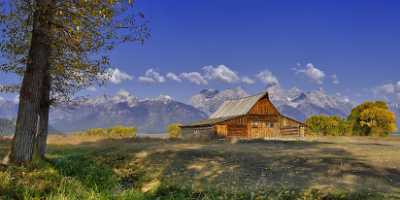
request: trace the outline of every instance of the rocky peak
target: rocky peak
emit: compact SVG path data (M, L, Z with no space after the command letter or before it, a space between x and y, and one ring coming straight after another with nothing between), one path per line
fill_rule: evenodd
M228 89L223 91L219 91L215 89L206 89L202 90L199 94L194 95L191 99L191 104L196 108L210 115L211 114L225 101L227 100L240 98L248 96L248 93L241 88L242 87L238 87L236 88Z
M167 95L161 95L155 98L147 98L143 101L150 102L160 102L164 104L166 104L170 103L174 101L172 97Z
M213 98L215 96L219 93L219 91L215 89L204 89L200 91L200 94L204 96L206 98Z

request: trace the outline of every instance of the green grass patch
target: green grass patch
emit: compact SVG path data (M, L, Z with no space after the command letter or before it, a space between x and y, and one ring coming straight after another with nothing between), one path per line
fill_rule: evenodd
M248 141L235 144L220 142L198 143L193 142L147 139L110 139L70 144L65 137L66 144L49 145L49 162L38 162L28 166L0 166L0 199L27 199L76 200L80 199L141 200L157 199L162 200L178 200L182 199L215 200L227 199L238 200L292 200L368 200L395 199L399 197L399 190L392 189L399 183L399 173L392 166L398 166L398 161L394 155L398 154L399 141L386 139L381 142L374 140L343 140L332 142ZM379 174L382 170L386 170L386 177ZM340 187L341 184L350 184L345 187ZM364 160L357 160L360 156ZM6 142L0 143L9 146Z

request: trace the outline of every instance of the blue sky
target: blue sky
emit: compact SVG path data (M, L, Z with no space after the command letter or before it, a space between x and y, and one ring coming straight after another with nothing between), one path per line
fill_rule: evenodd
M169 95L181 101L187 102L190 96L205 88L225 89L240 86L252 93L265 89L267 84L278 84L286 89L297 87L307 91L322 88L328 93L333 94L340 93L355 101L385 97L393 99L400 96L400 58L400 1L371 0L319 1L250 0L246 1L220 0L185 1L181 0L137 0L137 8L143 12L148 19L152 37L143 44L125 44L112 52L112 62L119 70L115 75L118 80L94 91L84 91L85 94L94 95L105 93L114 93L121 89L127 90L140 97L153 97L163 94ZM252 80L254 84L243 83L244 76ZM199 77L204 79L201 84L197 81ZM171 75L167 78L167 73L174 73L177 77Z

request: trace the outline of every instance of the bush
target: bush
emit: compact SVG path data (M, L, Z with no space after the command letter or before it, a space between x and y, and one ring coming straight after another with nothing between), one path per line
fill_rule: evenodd
M336 116L332 116L316 115L318 116L313 116L307 119L305 123L310 131L314 134L328 136L326 135L335 136L341 136L345 135L350 131L350 127L348 122L347 121Z
M181 127L181 124L175 123L168 125L167 128L167 132L170 139L176 139L181 137L182 131L180 125Z
M111 128L94 128L86 130L83 134L83 135L92 136L109 137L111 138L118 137L136 137L136 128L132 127L127 127L119 125Z

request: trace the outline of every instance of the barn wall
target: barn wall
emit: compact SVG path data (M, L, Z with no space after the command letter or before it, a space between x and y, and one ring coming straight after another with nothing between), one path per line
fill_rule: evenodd
M231 137L248 137L247 126L248 125L228 125L228 135L226 136Z
M222 122L217 125L217 134L221 136L233 137L254 138L265 138L278 137L280 136L280 132L279 115L258 115L253 114L239 117Z
M282 136L293 137L297 137L301 136L301 127L304 126L300 123L296 121L289 118L285 117L282 116L280 120L280 127L281 125L280 131Z
M217 135L221 137L227 137L228 135L228 126L226 125L215 125L215 130Z
M182 130L182 137L186 139L191 138L207 139L211 139L217 137L215 128L212 126L208 126L206 127L183 127Z

